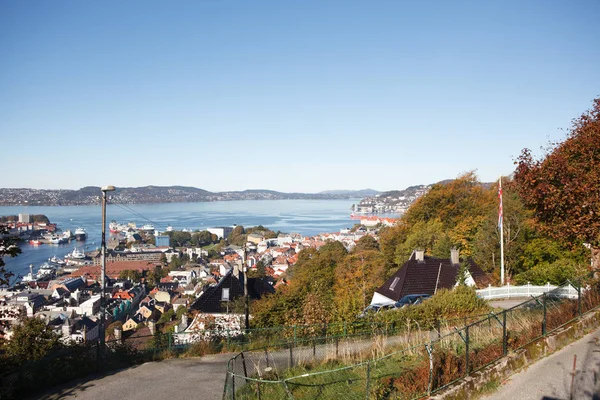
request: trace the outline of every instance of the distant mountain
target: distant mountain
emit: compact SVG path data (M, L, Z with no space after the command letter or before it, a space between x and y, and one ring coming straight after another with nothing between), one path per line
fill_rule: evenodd
M380 193L379 191L371 189L364 189L360 190L331 190L319 192L318 194L329 195L346 195L352 197L358 197L356 198L363 197L374 196Z
M237 200L266 200L289 199L343 199L358 198L379 193L370 189L359 191L342 190L317 193L287 193L261 189L254 189L241 191L211 192L200 188L181 186L145 186L143 187L117 187L115 191L110 193L111 202L127 204L144 203L202 202ZM77 190L47 190L20 188L16 189L8 188L0 189L0 205L85 205L98 204L101 193L101 187L88 186Z

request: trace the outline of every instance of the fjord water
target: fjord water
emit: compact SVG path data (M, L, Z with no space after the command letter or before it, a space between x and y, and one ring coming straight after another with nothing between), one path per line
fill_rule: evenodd
M325 232L334 232L347 227L351 227L355 222L350 219L351 206L360 199L347 200L264 200L187 203L143 204L108 204L107 209L107 225L112 219L122 223L133 221L140 227L146 223L153 224L156 229L164 230L170 225L176 230L199 230L219 226L241 225L246 227L262 225L275 231L313 235ZM35 270L46 260L54 255L62 258L76 246L89 251L99 248L101 240L101 205L91 206L0 206L0 216L26 214L44 214L63 231L68 230L74 232L77 227L84 227L89 235L85 242L73 242L62 245L44 244L37 247L21 242L22 253L17 258L4 258L8 270L18 275L26 275L29 264L34 264Z

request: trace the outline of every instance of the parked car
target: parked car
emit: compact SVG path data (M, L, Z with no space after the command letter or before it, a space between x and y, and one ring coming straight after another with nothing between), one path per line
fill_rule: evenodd
M358 316L362 318L368 316L366 315L377 313L384 310L392 309L396 308L396 306L394 302L390 302L388 303L378 303L372 304L366 307L363 312Z
M419 304L425 300L431 297L431 295L427 294L411 294L403 297L393 305L395 305L394 309L395 308L402 308L407 306Z

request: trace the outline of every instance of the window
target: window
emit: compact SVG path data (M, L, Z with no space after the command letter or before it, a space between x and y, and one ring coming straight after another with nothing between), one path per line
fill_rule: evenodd
M397 277L395 277L392 283L389 288L391 291L395 291L394 290L396 286L399 281L399 278Z
M229 288L223 288L222 290L222 294L221 301L228 301L230 300L229 295Z

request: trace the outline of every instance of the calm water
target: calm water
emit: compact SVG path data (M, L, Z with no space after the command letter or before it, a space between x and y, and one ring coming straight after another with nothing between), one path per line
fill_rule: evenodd
M221 226L242 225L246 227L262 225L275 231L294 232L306 235L314 235L325 232L334 232L347 227L351 227L355 222L350 219L351 205L360 199L348 200L291 200L245 201L156 204L107 205L107 221L116 220L123 223L134 220L139 228L146 223L151 223L158 229L165 230L170 224L175 230L188 229L193 230ZM74 230L78 227L84 227L89 235L86 242L73 242L62 245L51 245L31 246L25 243L21 245L22 253L17 258L4 258L8 270L21 275L28 273L28 264L34 264L36 268L48 258L55 255L61 258L76 247L92 250L100 247L101 229L101 206L58 206L54 207L20 206L0 207L0 216L24 213L45 215L62 230Z

